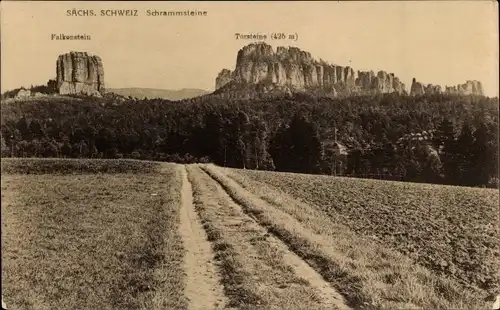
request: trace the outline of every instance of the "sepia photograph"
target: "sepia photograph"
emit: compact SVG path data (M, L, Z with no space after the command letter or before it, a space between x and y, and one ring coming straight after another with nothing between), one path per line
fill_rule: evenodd
M149 309L156 310L332 310L339 309L386 310L434 309L449 310L500 310L499 93L499 13L497 0L469 1L4 1L0 2L1 85L1 283L2 309L17 310Z

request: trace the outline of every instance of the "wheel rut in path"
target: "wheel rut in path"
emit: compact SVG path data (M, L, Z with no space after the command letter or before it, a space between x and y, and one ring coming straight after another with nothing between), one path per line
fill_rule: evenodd
M263 225L259 221L255 216L247 212L246 207L242 205L232 197L231 193L215 178L205 171L205 169L200 169L208 175L213 182L217 184L217 188L224 193L225 198L231 201L231 204L241 212L242 219L236 222L248 221L253 222L254 230L261 230L267 232L267 236L266 240L269 245L275 248L278 252L282 253L283 262L291 268L297 277L306 280L316 293L322 299L321 305L319 309L351 309L345 303L342 295L314 269L298 255L290 249L288 245L277 236L271 232ZM266 205L265 208L273 208L272 206ZM238 187L237 190L245 190ZM226 213L226 219L230 218Z
M181 179L182 177L180 224L179 231L184 243L185 251L184 263L186 275L185 290L185 294L188 300L188 310L202 310L225 309L226 300L220 280L217 268L214 264L214 258L211 246L194 207L193 200L192 187L187 177L187 171L183 164L180 168Z

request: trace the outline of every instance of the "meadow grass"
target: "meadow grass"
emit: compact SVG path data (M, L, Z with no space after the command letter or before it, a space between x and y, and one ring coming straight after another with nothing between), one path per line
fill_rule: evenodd
M161 166L160 162L147 161L127 159L83 159L61 158L2 158L1 163L1 168L2 174L55 174L59 175L66 174L89 174L106 173L110 174L119 173L156 173Z
M349 305L355 308L374 309L487 309L488 303L477 292L448 277L438 274L413 262L410 258L371 238L357 234L341 222L336 222L319 207L296 199L297 191L292 196L268 184L258 182L246 176L248 172L211 166L203 168L215 179L222 184L231 195L236 200L260 221L304 259L308 262L343 294ZM280 174L276 173L274 177L279 180Z
M483 298L491 298L500 292L500 258L499 193L498 189L492 189L374 180L312 175L241 170L231 170L238 175L261 182L319 209L335 223L342 223L359 235L371 238L372 240L401 253L440 276L453 279Z
M133 173L129 170L115 167L134 166L131 162L114 162L111 169L90 169L94 171L115 173L92 173L78 169L74 175L68 167L106 167L111 161L91 162L86 160L65 161L64 174L49 174L51 160L11 162L8 174L3 171L1 184L2 192L2 294L9 309L185 309L187 304L183 295L184 277L182 262L184 250L177 230L179 222L180 181L177 166L164 164L154 172L150 170L146 173ZM24 167L20 173L11 167L21 167L26 162L43 168L36 170L45 174L25 174ZM139 171L144 167L140 164L133 167L132 171Z

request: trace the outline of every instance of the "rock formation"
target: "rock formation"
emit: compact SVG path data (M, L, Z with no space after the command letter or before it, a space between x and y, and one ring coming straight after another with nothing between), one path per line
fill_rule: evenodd
M358 78L356 81L356 85L362 93L366 92L374 94L379 93L389 93L396 92L401 94L405 93L405 86L393 73L389 73L389 74L384 71L379 71L376 76L373 71L366 72L358 71Z
M458 86L447 86L445 92L449 94L466 95L484 95L483 89L482 85L480 81L473 80L469 80L465 82L467 83L456 85Z
M249 98L263 94L288 94L296 92L310 92L323 95L342 96L391 93L406 94L405 86L394 73L366 71L356 71L348 66L340 66L328 63L322 60L315 60L310 53L295 47L277 47L276 51L269 45L263 42L246 45L238 52L234 72L224 68L216 78L216 90L214 94L222 95L227 98ZM424 95L445 93L463 95L484 95L481 83L477 81L468 81L464 84L446 88L445 92L439 85L419 83L414 77L410 90L410 95Z
M417 82L415 78L413 78L411 87L410 91L410 95L416 96L417 95L424 95L425 93L425 89L423 84L419 82Z
M418 82L417 82L415 78L413 78L411 87L410 91L410 95L416 96L418 95L422 95L437 94L442 93L442 91L441 86L437 85L429 84L426 85L422 83Z
M105 93L104 82L104 71L102 61L99 56L93 56L83 52L71 52L59 56L57 63L57 74L56 81L59 94L83 94L95 96L100 96Z
M425 90L425 94L437 94L442 93L442 89L440 85L437 85L429 84L425 87L424 92Z
M456 86L446 86L444 93L449 94L462 95L484 95L482 86L481 82L477 81L472 81L468 80L465 84L461 84ZM441 86L429 84L425 85L419 82L418 83L414 77L413 79L411 87L410 95L423 95L436 94L443 93Z
M218 89L222 87L228 83L232 80L232 73L231 71L227 69L223 69L218 75L216 79L216 85L215 89Z
M405 94L405 85L394 74L380 71L376 74L372 71L367 72L357 71L348 66L344 67L316 60L310 54L295 47L280 47L274 52L272 47L265 43L254 43L246 46L239 50L234 71L223 69L216 78L216 93L241 88L251 85L264 85L267 90L280 90L287 93L301 91L319 91L333 95L343 95L389 93L395 92Z

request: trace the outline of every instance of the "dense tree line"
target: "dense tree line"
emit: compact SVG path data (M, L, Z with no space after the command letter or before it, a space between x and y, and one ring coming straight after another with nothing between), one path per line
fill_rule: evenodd
M16 101L2 104L1 142L2 156L35 157L135 158L181 162L209 162L228 167L310 173L336 174L450 184L477 186L494 186L498 179L498 98L442 95L418 97L389 94L374 96L364 96L336 99L298 95L276 98L253 100L229 100L210 96L178 102L156 99L141 100L108 96L103 98L79 97L71 98L57 97L47 100ZM406 133L434 130L435 134L431 141L413 141L402 145L395 143ZM338 141L347 147L347 154L337 156L328 141L332 141L336 128Z

